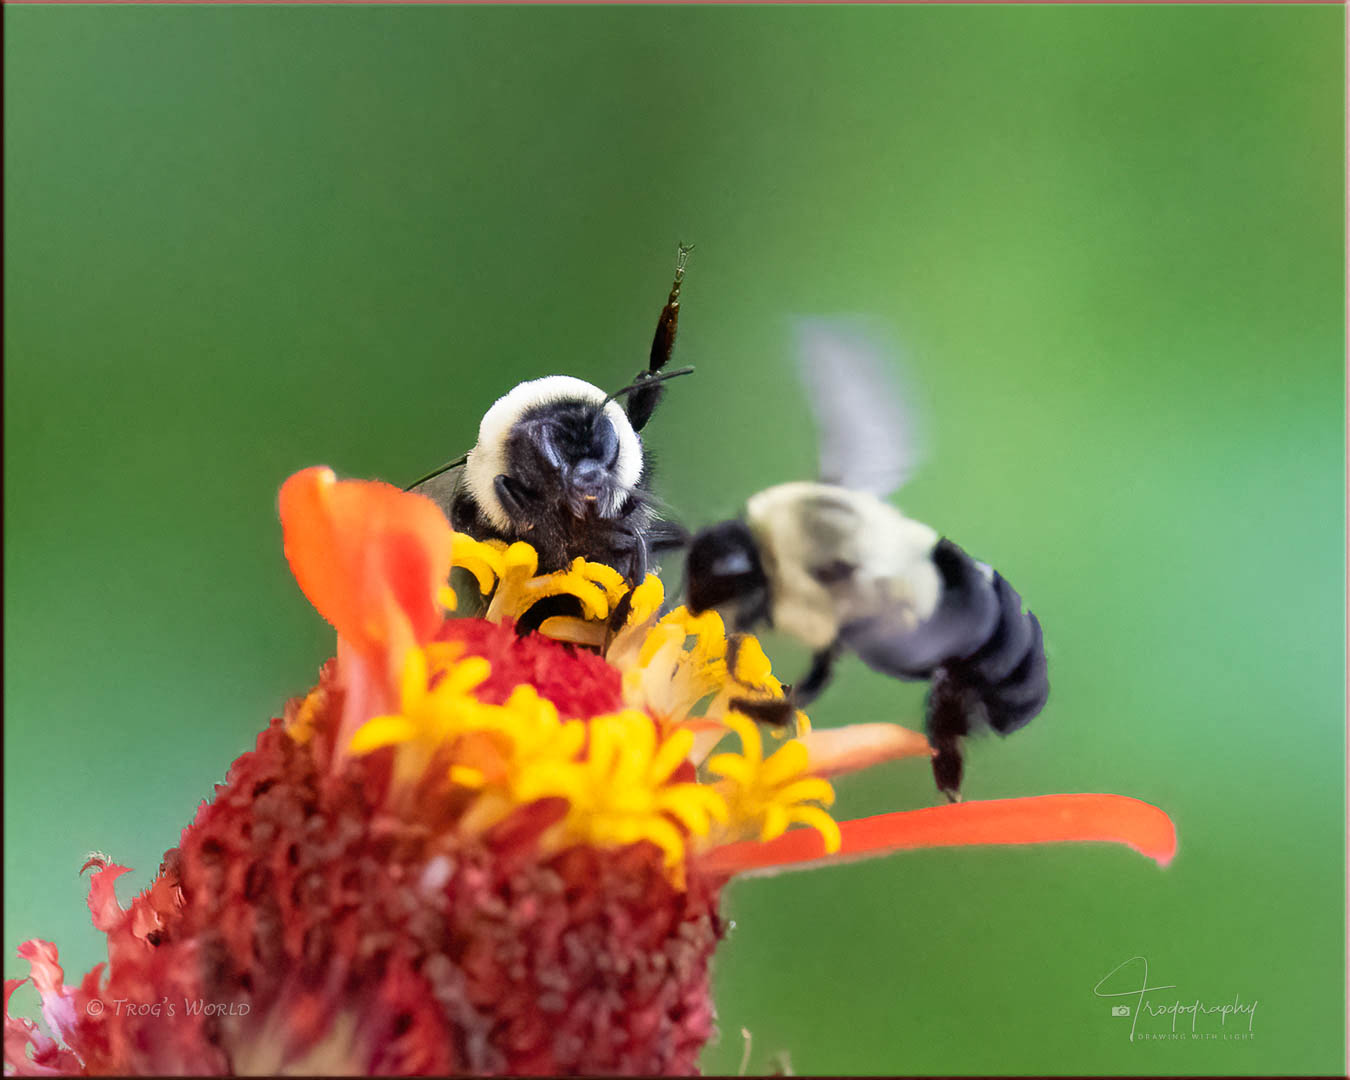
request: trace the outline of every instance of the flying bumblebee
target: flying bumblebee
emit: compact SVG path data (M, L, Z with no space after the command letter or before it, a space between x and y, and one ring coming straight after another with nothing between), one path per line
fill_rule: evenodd
M803 324L799 332L802 374L819 428L820 482L785 483L750 497L742 519L725 521L696 534L687 553L686 578L690 611L724 608L739 632L765 623L791 634L815 650L811 670L789 695L792 706L806 705L825 688L838 657L851 650L873 669L902 680L929 680L925 726L934 751L932 766L938 788L954 802L959 798L963 770L962 739L987 727L1005 736L1027 724L1045 706L1050 686L1040 624L1003 577L924 524L907 517L881 499L902 485L913 463L915 439L902 405L885 378L884 350L875 337L853 324L820 321Z

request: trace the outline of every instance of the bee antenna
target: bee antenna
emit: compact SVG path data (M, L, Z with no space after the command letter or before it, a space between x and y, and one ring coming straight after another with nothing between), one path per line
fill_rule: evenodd
M675 285L677 288L682 281L686 268L689 255L694 249L694 244L685 244L681 242L677 246L677 256L675 276Z
M611 402L640 388L693 373L695 369L693 365L656 373L648 373L644 372L638 380L610 394L596 407L596 416L593 422L593 427L598 424L606 408Z

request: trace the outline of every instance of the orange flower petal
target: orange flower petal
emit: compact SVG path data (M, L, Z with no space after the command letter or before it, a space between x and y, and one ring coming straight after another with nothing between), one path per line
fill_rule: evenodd
M443 620L438 598L451 569L452 530L438 507L428 499L381 482L338 481L330 468L310 467L288 478L280 492L280 509L286 555L298 584L319 613L361 654L398 663L398 654L415 642L427 642Z
M1167 814L1154 806L1129 797L1105 794L1065 794L1011 799L968 802L880 815L841 823L842 842L838 852L827 857L820 834L812 829L793 830L769 842L740 842L714 849L702 863L708 873L731 875L753 872L770 872L800 864L821 864L924 847L1062 842L1121 842L1166 867L1177 850L1175 827Z
M924 734L890 723L864 723L829 729L814 729L797 737L807 750L809 762L807 771L817 776L831 776L863 769L886 761L913 756L931 756L932 750Z

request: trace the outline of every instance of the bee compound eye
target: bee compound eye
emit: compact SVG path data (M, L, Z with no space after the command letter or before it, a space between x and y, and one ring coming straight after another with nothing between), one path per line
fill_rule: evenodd
M752 573L754 566L750 553L742 548L725 552L715 557L710 568L710 573L713 577L726 579L743 577Z
M593 450L596 459L612 467L617 460L620 449L618 435L612 422L606 417L602 416L596 428Z

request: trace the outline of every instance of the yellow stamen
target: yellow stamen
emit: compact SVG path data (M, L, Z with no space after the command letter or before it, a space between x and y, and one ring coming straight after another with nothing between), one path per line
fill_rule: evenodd
M581 617L563 616L546 619L539 629L550 637L603 651L607 659L624 673L624 703L648 712L667 726L683 721L700 702L706 702L702 714L714 719L724 714L735 696L767 701L782 700L782 684L771 674L769 662L757 640L748 634L737 637L735 672L727 670L728 641L721 617L713 610L694 616L682 605L655 621L666 594L659 578L650 574L630 593L624 578L614 567L577 558L565 569L540 576L536 550L525 542L478 541L456 534L453 553L455 564L473 573L481 590L492 595L484 616L490 621L521 618L538 601L557 595L573 595L582 607ZM626 592L631 599L625 624L613 634L606 621ZM707 739L700 739L700 753L706 752Z
M692 836L706 836L713 820L725 821L727 809L718 793L695 782L671 782L671 776L684 760L693 737L683 730L659 741L652 718L634 709L593 718L587 723L588 745L585 756L576 762L536 761L518 781L517 795L533 798L561 795L572 804L561 828L565 841L603 846L618 846L648 839L662 850L667 869L677 878L681 877L685 850L684 834L673 824L677 820Z
M747 636L742 642L737 651L734 675L739 682L755 686L761 685L770 677L771 665L758 640Z
M538 554L529 544L517 542L508 546L499 541L479 542L457 533L452 554L453 564L472 572L483 595L493 594L485 617L492 621L519 618L540 600L557 595L573 595L580 599L586 618L603 619L627 590L623 576L614 568L577 557L566 569L549 574L538 575Z
M493 588L496 581L503 575L503 553L507 546L501 541L478 541L456 531L452 541L452 565L464 568L473 575L482 594L487 595Z
M303 701L286 729L291 738L302 744L307 742L314 734L315 721L327 707L328 696L323 687L316 687Z
M486 784L487 778L481 770L463 765L451 765L449 772L449 777L452 782L461 786L473 789L480 789Z
M606 634L606 628L602 623L569 616L555 616L544 620L539 627L539 632L546 636L559 641L598 649L603 645Z
M649 574L633 591L628 620L629 625L646 623L657 612L664 601L664 589L661 580L653 574Z
M481 702L477 692L492 670L487 660L465 654L462 642L434 642L409 651L402 675L398 711L369 719L353 736L349 748L358 756L394 747L394 785L407 785L438 767L446 785L461 791L459 828L469 833L489 828L526 804L542 799L565 799L567 812L540 840L546 851L577 844L614 848L645 840L658 847L671 880L682 886L688 849L735 838L773 838L796 824L819 830L831 852L838 847L838 828L825 810L835 796L829 782L809 773L807 748L789 738L768 755L756 723L729 708L732 697L781 701L783 692L757 639L741 634L730 651L725 626L715 611L693 616L682 606L658 618L665 595L661 581L651 574L632 592L617 569L578 558L561 571L539 575L537 552L527 543L480 542L456 533L452 559L488 597L487 620L518 619L541 599L564 594L578 598L582 616L546 619L543 629L554 637L600 649L623 674L624 710L586 720L568 719L530 686L518 686L501 706ZM699 763L728 730L740 736L740 752L715 754L706 763L716 782L698 783L687 762ZM628 592L628 617L615 632L610 614ZM309 700L299 710L292 728L302 732ZM447 584L438 597L449 608L457 598ZM799 712L797 732L809 731L809 721Z
M766 760L763 756L763 744L757 726L747 717L731 711L723 720L741 738L741 753L724 753L713 756L707 763L708 771L724 780L720 786L729 807L729 831L757 829L760 840L769 840L783 833L791 823L800 823L821 832L828 853L838 850L840 839L838 827L824 810L810 803L817 802L829 805L835 800L832 786L822 778L806 775L809 763L806 747L796 739L787 742Z
M418 728L414 722L402 716L377 716L368 721L353 735L350 746L351 753L363 755L386 746L401 744L415 739L418 733Z

